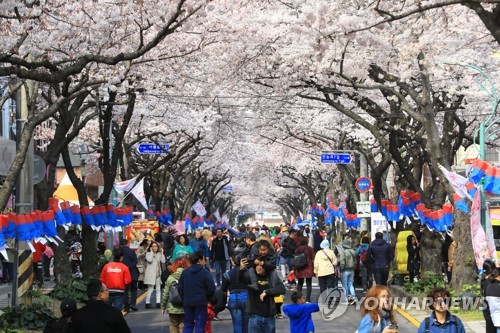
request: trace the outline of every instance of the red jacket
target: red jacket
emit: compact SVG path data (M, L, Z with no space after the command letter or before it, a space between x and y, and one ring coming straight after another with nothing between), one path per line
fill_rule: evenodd
M104 266L101 272L100 279L107 287L111 292L115 291L119 291L124 292L126 285L130 284L132 280L129 269L127 266L120 262L110 262Z
M41 260L42 256L42 254L46 249L46 245L43 244L39 242L33 242L34 250L35 248L36 252L33 252L33 263L37 263Z

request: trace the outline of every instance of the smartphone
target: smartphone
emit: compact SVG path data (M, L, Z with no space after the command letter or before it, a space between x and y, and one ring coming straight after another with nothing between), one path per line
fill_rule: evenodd
M396 324L390 324L389 327L389 329L393 330L394 329L398 329L398 325Z

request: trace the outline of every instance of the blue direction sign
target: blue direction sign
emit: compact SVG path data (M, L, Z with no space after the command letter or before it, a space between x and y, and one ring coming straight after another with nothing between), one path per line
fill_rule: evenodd
M350 164L352 159L352 158L351 154L347 153L322 153L321 156L321 163L330 164Z
M222 190L224 191L231 192L233 189L232 185L228 185L224 187L223 188Z
M163 150L159 145L152 143L141 143L137 148L139 153L142 154L163 154L166 152L164 151L169 151L169 145L167 144L162 144Z

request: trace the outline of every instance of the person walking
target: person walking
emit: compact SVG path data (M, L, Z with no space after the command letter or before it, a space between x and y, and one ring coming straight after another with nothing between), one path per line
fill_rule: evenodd
M338 286L337 265L337 258L334 253L330 248L329 241L325 239L321 242L320 246L320 250L316 253L314 261L314 274L318 277L318 281L320 290L320 297L324 291L328 289L332 289ZM327 301L326 299L322 299L323 302Z
M50 267L53 256L54 258L54 253L52 249L49 245L47 245L45 250L43 254L42 253L43 269L44 281L46 282L50 281L51 276L50 271Z
M33 263L32 263L35 280L40 288L43 284L44 280L43 275L43 265L42 256L46 249L46 245L39 242L32 241L33 246L35 250L32 255Z
M398 330L393 309L393 305L390 299L390 291L387 286L377 285L369 289L361 304L361 310L362 316L357 333L397 333Z
M456 316L451 314L448 310L449 305L451 300L449 291L443 288L433 288L426 297L434 302L429 307L432 311L431 315L423 320L420 324L418 331L418 333L440 333L444 332L465 333L465 329L461 320ZM496 322L497 332L500 327L500 321ZM487 291L487 295L489 289L493 286L490 285ZM496 319L492 316L494 324ZM494 313L493 308L490 313ZM488 303L491 304L490 301L488 298Z
M490 275L490 280L489 284L485 289L485 296L491 319L496 332L500 332L500 268L494 268L492 273Z
M194 252L189 244L189 241L187 236L183 234L183 235L178 236L177 240L177 244L174 247L172 254L172 260L174 261L179 258L184 256L188 256L192 254Z
M486 259L483 264L483 275L481 279L481 296L486 299L486 290L491 283L495 278L495 271L496 267L494 262L490 259ZM482 311L485 319L486 325L486 333L495 333L497 332L492 320L491 315L490 308L486 300L483 307Z
M363 292L365 293L371 287L373 283L372 274L372 264L368 258L369 238L365 236L361 239L361 243L355 253L356 257L359 257L360 274L362 279Z
M173 248L174 248L174 239L170 233L168 227L164 225L162 225L161 231L159 236L160 236L161 241L164 251L164 255L167 257L171 256Z
M184 307L181 305L176 305L172 304L172 300L169 299L171 288L178 288L178 282L183 271L190 266L190 261L185 257L181 257L174 261L174 263L168 267L170 274L166 282L162 298L161 303L162 314L164 314L166 309L168 311L169 319L169 333L182 333L184 326Z
M149 246L149 242L146 238L140 243L139 247L136 252L137 257L138 261L137 265L138 277L138 289L142 290L147 289L144 284L145 269L147 264L145 257L146 257L147 250Z
M184 310L184 333L203 333L205 329L207 318L207 305L212 298L215 292L215 284L209 271L205 269L206 260L204 252L198 251L190 255L191 266L183 271L179 279L178 288L179 294L183 300Z
M248 300L247 301L246 310L249 316L249 332L256 333L262 333L275 332L276 327L275 322L276 306L274 301L274 297L286 293L286 289L283 283L280 279L276 270L267 272L264 266L256 265L256 272L258 280L258 289L250 288L251 280L246 267L249 259L245 258L240 261L240 267L239 280L247 285Z
M321 230L319 229L315 229L313 233L314 251L317 252L321 250L321 243L324 239L324 238L321 233Z
M73 313L69 330L70 333L130 333L131 331L120 310L108 305L109 291L106 285L99 280L90 280L87 286L87 294L89 301L85 306Z
M145 271L144 284L148 286L145 308L150 310L152 307L150 303L152 294L154 288L156 291L156 308L160 308L161 294L161 264L165 264L166 260L163 253L164 249L160 247L158 243L153 241L149 246L148 251L145 257L147 263Z
M282 244L282 248L281 255L286 261L286 265L288 269L288 272L283 272L285 273L284 277L288 277L289 273L293 270L294 260L294 254L297 247L296 238L297 240L298 235L296 230L291 230L289 233L288 237L284 238ZM295 280L293 280L293 285L295 282ZM291 284L288 285L291 287Z
M407 252L408 254L407 269L409 273L409 282L414 283L419 274L420 264L420 246L415 236L410 234L407 238Z
M301 237L299 240L298 246L296 249L294 254L295 256L304 254L305 258L306 264L302 266L298 267L298 263L296 260L294 263L294 267L293 271L298 281L297 287L297 291L302 292L304 281L305 279L306 285L306 302L309 303L311 302L312 285L312 279L314 276L314 266L315 254L314 249L309 245L309 239L306 237Z
M381 285L387 285L388 278L389 272L389 266L394 258L394 253L392 249L388 243L383 239L383 233L377 232L375 235L375 239L369 246L367 255L369 260L373 263L373 271L375 279L376 284Z
M121 248L123 252L123 262L129 269L132 280L130 284L126 285L124 296L124 307L127 312L130 310L136 311L138 310L136 306L137 297L138 281L139 273L137 268L138 260L136 252L129 248L129 241L126 239L122 239L120 242Z
M218 228L216 232L216 236L212 242L211 254L211 258L214 264L216 272L216 285L219 286L221 285L221 279L222 275L226 272L230 255L230 245L227 237L223 236L222 229Z
M121 248L113 249L113 260L115 261L109 263L104 266L101 272L100 279L107 287L109 289L108 294L108 301L110 305L121 311L124 307L124 293L127 285L129 285L132 281L131 275L128 267L123 262L123 251Z
M209 261L210 253L207 241L203 238L202 233L200 229L196 229L198 230L195 230L195 237L190 240L190 246L193 252L195 252L199 250L205 253L206 259L206 261Z
M234 333L248 333L248 329L249 317L245 310L248 297L246 284L239 281L240 263L242 257L241 254L236 254L231 257L231 263L233 268L225 273L224 273L222 281L222 290L224 293L228 293L228 304L227 306L230 312L232 319Z
M453 235L449 235L452 241L448 248L448 262L446 274L447 278L448 284L450 284L452 279L452 272L454 263L455 253L456 249L458 245Z
M339 257L339 268L341 276L342 281L342 285L344 289L346 298L346 304L354 304L357 302L353 284L354 282L354 273L356 266L355 251L351 248L352 242L350 238L346 238L342 243L342 251Z

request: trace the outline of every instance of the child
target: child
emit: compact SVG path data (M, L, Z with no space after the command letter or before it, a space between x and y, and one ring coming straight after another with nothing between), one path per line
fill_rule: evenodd
M262 239L257 242L257 246L253 246L250 253L248 257L249 267L249 274L251 283L248 287L258 291L257 279L257 275L255 271L255 266L259 265L265 268L266 272L270 272L276 268L276 261L277 257L271 245L270 241L264 240L266 239Z
M288 304L283 307L283 311L290 319L290 332L299 333L303 333L314 332L314 326L311 315L314 312L319 312L319 307L317 303L305 303L305 300L301 292L295 291L291 297L293 304Z
M215 309L213 305L209 303L207 306L207 319L205 328L205 332L208 333L212 333L212 330L211 323L213 319L216 315L215 313Z
M283 319L283 316L281 310L282 305L284 302L284 296L282 295L278 295L280 296L275 296L274 298L276 309L276 313L275 318L278 319Z

